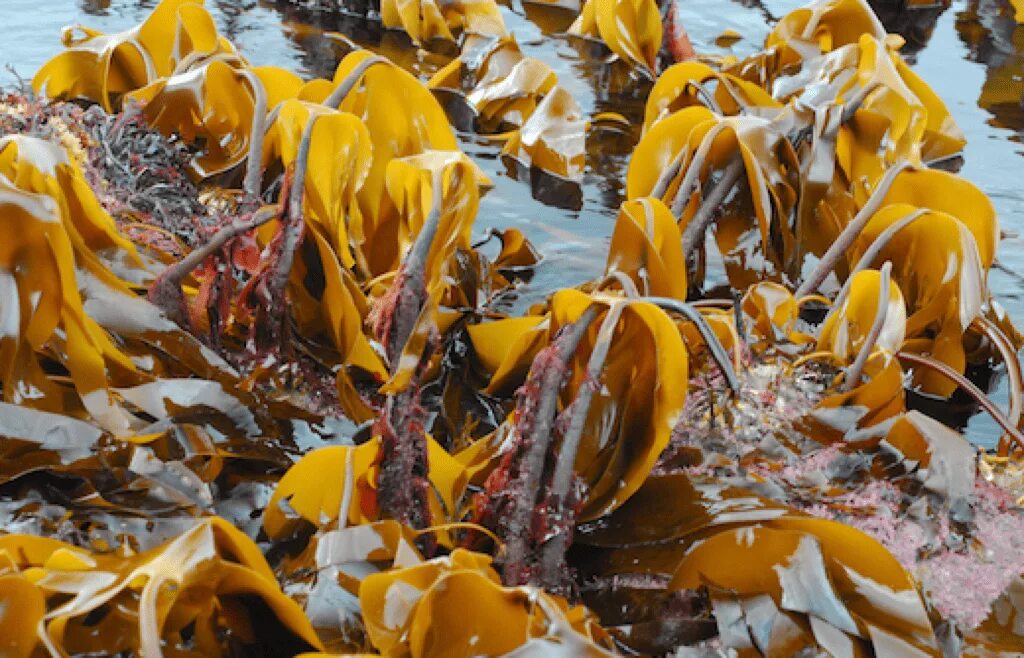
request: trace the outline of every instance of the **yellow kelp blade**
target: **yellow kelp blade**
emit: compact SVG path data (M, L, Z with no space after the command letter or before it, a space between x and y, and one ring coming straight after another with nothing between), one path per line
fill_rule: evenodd
M882 209L869 221L862 235L862 241L855 257L884 235L885 245L878 245L875 263L890 259L893 263L893 279L906 294L907 313L906 334L908 339L927 338L931 355L962 373L967 365L963 337L973 320L980 315L988 294L985 283L985 272L974 235L966 225L950 215L940 212L921 212L906 204L893 204ZM931 393L948 396L955 390L956 384L934 372L925 371L916 373L915 382Z
M503 148L502 153L511 156L521 163L567 179L577 180L582 177L585 164L585 144L586 122L576 101L564 88L556 86L543 99L521 128L514 132Z
M277 161L285 168L294 167L303 134L309 120L316 120L311 131L303 200L305 219L327 239L345 268L351 268L356 264L349 237L349 222L361 226L360 211L355 197L370 173L372 137L362 121L350 113L334 111L317 104L290 99L282 103L264 141L263 164L265 168Z
M866 36L857 44L850 45L827 55L826 59L847 68L857 68L859 74L843 93L850 97L860 90L875 88L866 98L847 126L840 129L835 143L836 164L844 173L847 181L866 181L873 183L881 178L885 171L899 161L906 160L915 164L921 161L920 148L926 125L926 114L924 108L902 83L883 43ZM854 197L860 205L864 203L866 191L854 187Z
M569 33L600 38L616 54L629 65L642 67L653 77L656 71L656 58L661 45L663 32L661 15L657 3L652 0L588 0L577 19L569 29Z
M255 109L255 98L249 84L234 64L222 59L214 59L197 67L161 80L128 95L134 100L144 103L144 114L151 125L165 134L180 134L186 142L203 141L203 152L193 159L192 167L197 177L204 178L222 173L243 161L248 154Z
M747 289L741 301L741 308L745 316L753 322L748 328L755 338L772 342L787 341L797 344L812 342L814 338L796 328L801 305L807 300L797 300L787 288L777 283L765 281L757 284Z
M33 79L33 87L37 93L44 93L51 98L87 98L100 103L109 113L119 108L122 95L143 87L162 77L170 75L183 60L193 60L219 53L234 54L234 48L223 39L218 39L212 17L202 8L202 0L162 0L144 22L137 27L119 34L107 35L81 27L84 36L75 39L75 27L65 29L63 40L66 51L59 54L42 66Z
M753 320L752 330L755 335L767 339L774 339L789 336L795 326L799 310L797 303L791 292L782 285L771 282L763 282L749 288L742 298L741 307L745 315Z
M1010 0L1010 5L1014 8L1015 12L1015 20L1020 24L1024 24L1024 2L1021 0Z
M351 224L361 231L361 216L356 194L369 174L371 163L371 138L363 122L350 113L335 111L317 104L289 99L278 105L275 119L266 136L262 158L264 168L275 163L288 170L294 170L303 135L312 120L304 181L303 216L316 247L315 256L307 252L308 259L319 258L319 265L313 260L295 262L291 279L295 317L303 330L311 334L326 327L341 357L337 378L341 405L351 418L367 420L372 412L355 390L349 370L353 366L381 380L387 374L384 364L369 343L363 324L368 311L368 303L352 272L355 265L367 259L361 252L355 251L350 235ZM307 289L307 273L312 270L322 272L323 282L315 292Z
M410 74L388 62L371 65L360 75L352 75L372 54L360 50L349 55L339 64L332 87L309 82L300 94L300 100L322 102L332 90L346 80L353 83L351 90L341 101L339 110L354 114L364 122L372 139L372 163L365 182L357 194L363 225L349 224L350 239L357 250L365 250L368 262L359 264L369 278L397 269L402 254L397 241L402 221L387 196L386 171L391 160L434 150L445 151L459 151L458 142L443 110L429 90ZM481 184L490 183L474 164L474 179Z
M929 86L912 70L898 53L891 49L883 50L883 43L875 40L867 40L862 37L860 47L863 53L858 73L858 81L863 88L879 81L914 109L924 113L921 130L920 156L924 162L938 161L960 153L966 143L966 137L953 118L945 104ZM874 105L875 100L874 95L864 104L866 108ZM869 75L867 71L868 66L873 69ZM888 65L893 66L893 72L889 71ZM876 57L877 63L871 64Z
M777 100L791 99L813 87L821 99L849 100L859 96L863 102L852 131L842 130L838 154L850 181L855 181L866 172L871 181L878 175L863 169L853 174L847 153L852 147L846 143L852 140L865 142L860 157L863 167L880 158L886 165L901 159L933 161L958 153L966 142L963 134L940 99L905 63L896 51L897 44L886 33L869 7L861 0L825 0L793 12L781 21L765 44L779 50L771 65L779 69L761 71L761 75L771 80L788 65L798 64L802 69L800 76L783 77L775 82ZM839 69L855 69L856 76L835 76Z
M569 362L559 406L566 414L585 413L572 468L586 486L586 495L579 517L584 520L596 518L620 506L640 487L668 440L685 400L688 374L686 349L677 325L666 313L653 304L601 293L591 295L565 288L552 297L548 322L516 324L515 330L522 332L504 355L488 390L513 388L523 382L514 379L544 346L549 345L561 329L579 320L589 306L596 305L600 310ZM517 420L515 412L497 432L478 441L458 457L473 468L477 480L489 475L506 451L511 450L508 430ZM602 384L580 412L570 406L584 388L594 386L594 378ZM596 374L589 371L592 353L606 350ZM475 341L482 342L487 336L477 331Z
M263 525L268 536L275 541L288 540L300 529L303 521L316 529L323 530L335 525L338 529L381 520L377 503L377 465L381 448L379 436L358 446L328 446L310 452L286 472L278 484L264 512ZM440 499L431 501L432 518L440 520L455 518L458 502L464 491L467 480L463 466L431 438L427 437L428 478Z
M715 234L719 249L726 258L727 272L734 287L745 288L755 280L773 274L795 254L796 237L788 218L797 198L790 172L799 167L795 154L774 122L754 116L721 117L701 106L689 106L654 123L637 144L627 174L627 195L629 199L658 194L677 217L684 231L702 206L702 188L713 181L713 173L740 164L739 177L745 172L750 207L735 200L722 206L725 210L717 221L718 229ZM753 257L742 243L756 234L762 258ZM703 247L702 227L694 227L692 250Z
M904 386L904 374L898 359L892 358L881 351L876 351L868 359L864 369L862 382L848 391L831 393L821 400L803 421L806 427L806 433L822 444L844 441L852 445L875 445L881 437L877 431L862 432L904 412L906 408Z
M415 45L421 45L434 39L455 41L452 30L467 30L477 34L498 36L506 33L505 25L497 6L493 0L457 0L453 1L439 0L382 0L381 5L381 17L384 27L404 30Z
M897 283L890 281L887 291L881 290L882 278L878 270L865 270L855 274L849 285L849 292L844 300L837 300L837 306L828 316L819 331L818 350L829 350L842 360L851 360L865 347L865 342L877 320L880 306L879 295L886 295L886 310L881 331L873 345L867 346L871 351L878 350L891 359L902 346L907 328L907 312L903 295Z
M384 27L392 29L402 29L407 33L414 44L418 46L433 39L442 39L448 41L455 41L454 37L438 3L433 0L381 0L381 17Z
M899 655L941 656L926 610L910 576L884 547L866 534L838 522L807 517L785 516L756 524L744 524L738 528L721 531L695 543L677 567L669 588L687 589L708 586L722 638L728 647L736 649L759 647L762 652L773 653L772 649L789 653L806 648L821 648L835 655L858 655L858 651L900 650ZM754 613L755 599L767 596L763 603L772 602L774 622L749 634L745 625L730 630L729 619L735 615L743 619Z
M605 273L620 272L631 278L640 295L670 297L685 301L687 294L687 279L685 262L682 252L682 240L676 221L662 201L648 197L623 202L612 233Z
M616 323L602 374L605 387L595 393L586 422L574 469L588 485L588 492L580 519L592 519L607 513L619 506L640 487L668 440L685 401L688 375L686 348L674 321L663 311L652 304L625 302L620 321ZM560 291L552 300L553 324L562 325L570 319L573 307L585 303L587 297L574 291ZM601 337L595 335L577 351L568 391L583 386L590 355ZM610 301L609 310L619 303ZM561 300L562 295L576 298Z
M271 541L286 539L296 531L300 520L318 528L337 521L340 528L375 521L377 516L371 467L377 458L379 447L378 439L357 446L328 446L310 452L289 469L278 483L263 513L263 527ZM339 519L339 514L344 514L344 518Z
M388 167L387 188L390 197L402 220L398 238L399 249L404 253L414 245L432 209L436 207L439 214L438 224L428 252L425 275L428 291L435 289L442 281L442 272L455 250L469 248L471 230L479 202L479 194L475 178L474 164L462 153L457 151L429 151L418 155L392 160ZM434 181L440 178L441 199L434 198Z
M501 250L491 263L499 270L514 270L531 268L541 260L542 256L520 230L515 228L508 228L502 231L492 231L491 235L497 238L501 244Z
M574 656L611 656L608 637L586 611L569 607L564 600L533 588L504 588L490 563L490 556L457 548L448 556L367 576L359 587L360 603L371 644L384 655L433 656L445 651L458 655L511 655L517 649L540 648L548 642L572 646ZM398 596L409 603L398 611L392 603Z
M467 94L466 99L478 113L483 130L488 132L504 125L522 126L535 111L541 98L557 85L557 76L549 65L535 58L524 56L513 35L496 41L485 54L477 69L472 72L475 77L471 91Z
M961 177L942 170L927 168L900 172L883 198L883 205L906 204L918 208L941 212L956 218L968 228L975 239L982 267L987 272L993 264L999 243L999 224L995 209L990 199L976 185ZM916 222L928 222L923 217Z
M728 115L739 114L741 110L749 108L768 109L782 105L760 86L736 76L718 71L703 63L688 61L673 65L659 75L647 99L645 106L644 131L648 130L657 121L685 107L696 105L706 105L712 100L721 111ZM711 93L710 98L705 95Z
M553 89L557 83L557 76L548 64L534 58L524 56L514 36L509 35L496 38L472 36L467 39L459 56L437 71L428 83L428 88L446 91L463 98L477 130L488 133L522 126L534 112L542 97Z
M0 577L0 602L3 606L3 611L0 615L0 633L5 639L5 650L10 657L31 656L39 644L38 630L41 626L46 610L46 602L43 592L29 580L20 574L7 574Z
M271 110L287 99L296 98L305 83L298 75L284 68L273 66L246 67L259 81L266 93L266 107Z
M928 113L921 156L925 162L937 161L961 152L966 143L966 137L953 118L945 104L924 80L919 77L897 53L891 51L890 55L903 81L923 105Z
M660 178L677 157L683 157L681 170L690 167L692 155L698 148L702 137L716 121L716 115L702 105L684 108L655 123L646 131L634 150L628 167L626 179L626 195L628 199L634 199L652 194ZM662 199L670 203L683 175L681 171L671 185L667 186Z
M782 52L779 64L780 68L787 64L822 53L830 52L844 45L855 43L864 35L879 39L885 39L888 33L865 0L817 0L809 5L790 12L782 18L765 41L765 48L778 47Z
M475 35L490 36L500 36L508 33L497 3L492 0L462 0L448 5L454 11L462 25L464 31Z
M337 376L337 383L340 401L345 413L350 417L361 422L370 419L374 413L356 391L350 375L350 368L355 367L372 376L379 381L386 378L387 370L380 356L371 344L364 330L364 323L368 310L368 302L350 271L344 267L326 239L314 228L309 232L315 242L324 279L323 292L318 307L314 299L307 310L314 318L325 322L342 360ZM297 268L293 272L292 286L303 285L304 273Z
M0 172L15 186L26 192L42 194L51 197L56 217L63 225L83 267L109 284L114 284L119 281L104 268L95 252L110 250L124 252L124 259L131 264L141 264L134 246L119 233L113 219L100 205L77 165L62 145L23 135L11 135L0 138Z
M522 381L525 377L530 361L545 340L544 335L548 328L539 326L546 320L545 316L530 315L521 317L512 317L470 325L467 331L476 354L484 368L493 375L503 369L516 371L500 378L509 382ZM533 350L518 346L525 336L533 345ZM508 358L511 353L523 357L518 359ZM496 383L494 388L487 389L495 392L501 385Z
M823 0L791 13L781 20L765 43L771 57L764 54L746 59L727 69L730 73L772 89L776 101L790 101L785 111L794 117L803 111L791 103L813 88L816 108L823 109L830 103L846 105L857 101L859 109L838 129L837 160L846 178L837 184L851 189L858 203L864 203L862 180L872 183L890 166L901 159L913 162L938 160L956 153L963 148L964 137L941 100L909 69L897 52L901 39L889 37L864 0ZM727 85L720 75L713 97L726 113L740 101L747 88L732 81ZM682 104L698 100L698 94L684 89ZM706 73L692 65L694 75L709 80ZM805 216L818 199L810 199L801 214ZM854 70L856 75L836 75L839 70ZM822 159L814 144L811 155L818 160ZM702 92L702 102L710 103L708 92ZM721 89L727 86L733 94L722 96ZM822 140L822 147L830 151L828 138ZM759 108L770 106L759 101Z
M668 474L653 474L632 499L605 519L588 527L578 539L597 554L593 577L614 579L636 573L668 576L668 590L711 603L709 613L724 649L751 656L797 655L802 651L829 651L829 655L872 656L871 649L888 648L890 635L924 653L903 652L892 655L940 656L929 617L912 577L884 546L864 532L835 521L806 516L764 495L766 488L744 489L741 478L723 478L688 469ZM662 608L625 610L624 624L662 619ZM650 596L647 583L634 590L642 608L665 599ZM756 459L748 477L761 482L758 468L774 461ZM591 599L597 607L600 595ZM615 596L616 612L621 598Z
M5 206L0 221L17 222L0 252L0 286L14 303L5 303L0 340L0 364L6 400L72 416L89 416L99 427L120 437L132 436L154 420L170 416L162 404L150 405L132 397L143 388L159 389L171 379L152 381L155 375L164 371L164 358L198 377L224 381L236 376L223 359L177 327L109 268L141 268L142 264L133 246L118 233L112 219L100 206L82 174L57 145L24 136L10 136L0 140L0 205ZM69 380L42 374L41 359L50 359L68 368ZM139 342L159 351L158 360L140 353ZM195 380L195 391L209 385L223 392L218 382ZM133 413L132 408L145 408L148 420ZM183 407L190 404L172 394L168 396ZM23 399L24 391L37 391L31 399ZM221 398L227 405L234 397Z
M392 394L408 386L430 340L439 330L441 319L438 314L449 286L456 278L450 275L456 270L453 258L456 251L470 249L470 233L479 202L479 196L473 168L463 153L453 152L431 152L391 161L388 168L388 191L401 222L398 228L398 245L405 256L399 278L392 284L392 294L406 294L394 287L409 285L413 291L421 286L427 294L411 332L400 349L401 355L390 379L380 391ZM429 245L421 245L421 240L428 240Z
M76 266L112 287L129 294L127 287L98 260L93 249L112 248L124 250L129 261L136 258L134 248L116 233L111 219L98 205L90 189L60 147L38 139L21 136L10 136L0 139L0 203L4 208L0 220L9 224L5 230L8 236L0 250L0 275L11 306L4 310L4 326L0 334L0 371L3 375L5 401L25 402L18 390L31 391L19 384L38 386L43 393L59 397L35 402L47 410L62 411L62 396L45 380L33 353L44 349L58 327L64 332L64 353L61 359L69 371L81 404L106 429L120 434L129 431L131 420L110 396L107 365L129 372L136 370L131 360L115 346L109 335L84 312Z
M165 646L177 646L189 636L203 655L224 655L223 633L248 646L274 642L284 652L322 648L318 638L297 604L281 591L260 550L249 538L219 517L212 517L157 548L129 557L95 554L55 540L25 535L0 536L0 555L47 600L43 624L38 625L40 644L56 655L127 651L159 656ZM254 596L270 609L270 628L265 618L254 626L243 602ZM215 611L230 609L234 613L224 616Z

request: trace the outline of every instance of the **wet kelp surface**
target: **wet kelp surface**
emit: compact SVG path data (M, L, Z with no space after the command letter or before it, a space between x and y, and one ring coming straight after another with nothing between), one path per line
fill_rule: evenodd
M1002 237L991 200L955 169L965 139L942 101L903 61L903 44L861 0L820 1L781 17L758 52L746 57L695 53L675 6L646 1L594 0L562 9L566 36L607 69L606 84L643 102L641 126L612 110L588 116L549 64L524 52L494 3L392 2L327 8L370 15L437 59L425 81L339 32L340 61L330 77L308 79L276 66L251 66L195 0L163 0L140 26L117 35L70 27L60 52L34 75L32 93L9 93L0 102L0 451L0 587L2 635L13 655L326 655L1019 655L1024 558L1020 336L986 285ZM512 226L480 231L480 198L493 183L455 133L499 145L506 166L544 202L573 206L610 135L630 157L619 184L624 192L600 277L523 303L522 292L546 250ZM1001 428L997 451L982 454L920 400L971 400ZM997 367L1010 383L1009 406L995 405L978 384Z

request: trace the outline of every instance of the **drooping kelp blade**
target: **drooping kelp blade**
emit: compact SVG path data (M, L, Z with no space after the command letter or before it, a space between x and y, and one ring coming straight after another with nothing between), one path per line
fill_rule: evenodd
M34 536L10 535L0 538L0 554L4 554L7 571L0 594L9 603L23 603L22 613L31 623L18 643L29 649L37 646L58 653L138 651L147 655L162 655L164 646L182 644L190 637L199 651L208 655L221 655L225 644L235 643L239 646L277 646L279 651L291 652L320 648L320 642L298 605L281 591L259 549L250 539L220 518L202 522L164 546L126 558L94 554L61 542ZM270 613L271 623L253 624L249 611L262 607ZM221 617L220 610L234 610L234 614Z
M218 35L212 18L202 6L202 0L161 0L149 17L138 27L116 35L106 35L81 26L66 28L61 38L67 50L53 58L38 71L33 80L33 87L53 98L68 98L85 97L100 103L108 111L117 107L123 94L145 86L161 77L170 76L182 62L198 60L218 53L235 54L233 46ZM76 38L75 30L81 30L83 36Z

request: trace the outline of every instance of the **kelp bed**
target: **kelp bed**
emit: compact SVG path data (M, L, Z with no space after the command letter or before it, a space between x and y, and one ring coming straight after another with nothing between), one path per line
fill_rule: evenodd
M414 43L460 53L424 84L382 56L356 49L341 60L333 79L304 80L282 68L249 66L196 0L162 0L142 26L114 36L70 27L64 49L36 74L32 93L8 93L0 102L0 519L0 642L6 655L542 655L813 656L1019 655L1024 649L1024 550L1021 337L985 288L1001 236L992 204L954 169L964 139L942 102L900 57L900 45L862 0L822 0L781 18L759 52L743 59L695 55L672 8L646 0L586 0L569 32L609 54L628 85L649 91L602 277L513 314L508 311L543 253L514 228L473 234L480 196L491 182L459 146L452 124L499 141L508 164L558 197L571 194L587 168L587 133L627 123L614 113L587 118L547 64L523 54L492 0L396 2L330 8L371 13ZM969 397L1003 429L997 452L981 452L913 401ZM1006 410L989 400L975 379L1002 370L1012 392ZM706 285L710 260L724 266L728 287Z

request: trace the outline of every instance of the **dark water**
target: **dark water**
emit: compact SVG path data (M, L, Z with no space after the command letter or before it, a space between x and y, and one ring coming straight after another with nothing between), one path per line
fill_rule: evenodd
M905 50L917 70L945 101L968 138L962 174L979 186L994 200L1005 236L989 284L1018 327L1024 327L1024 71L1024 26L1015 25L1006 0L959 0L935 19L888 27L901 30L909 41ZM575 285L601 272L610 232L623 189L628 154L636 137L596 130L588 141L588 170L579 211L559 209L536 200L529 183L511 178L497 156L500 147L471 134L463 135L463 147L495 181L495 187L483 198L477 222L478 234L490 227L516 226L522 229L546 256L531 283L521 291L520 307L555 288ZM413 47L402 33L383 32L372 22L298 12L282 4L241 0L206 0L223 34L233 41L253 64L276 64L309 76L328 76L350 46L328 32L340 32L357 43L380 51L424 79L449 58ZM550 64L586 113L617 111L637 123L642 115L643 91L627 81L623 69L603 64L603 54L594 47L557 36L572 22L572 13L511 0L502 7L505 20L526 53ZM8 64L25 79L61 48L59 37L62 26L79 23L107 32L123 31L144 19L157 0L0 0L0 64ZM741 56L757 49L775 19L803 3L797 0L684 0L682 17L698 52L724 52L713 41L723 30L732 29L744 36L731 50ZM976 415L968 425L969 436L982 443L992 442L998 431L986 416ZM13 72L0 70L0 84L9 85L16 80ZM993 396L1004 402L1005 387L997 383Z

